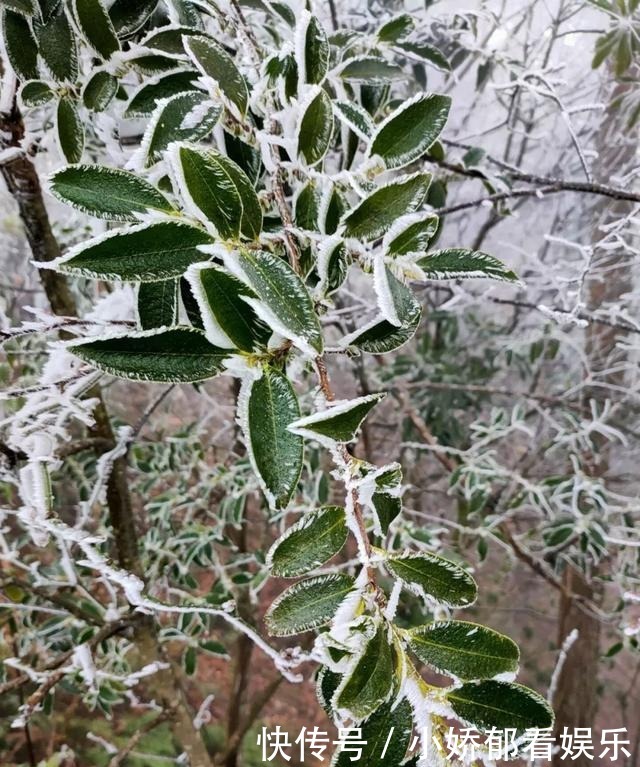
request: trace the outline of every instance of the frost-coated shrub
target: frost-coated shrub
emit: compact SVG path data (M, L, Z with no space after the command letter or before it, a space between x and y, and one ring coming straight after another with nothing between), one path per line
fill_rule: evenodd
M235 3L117 0L108 8L98 0L15 0L3 3L6 55L22 83L19 98L24 111L51 126L67 165L50 176L49 191L68 205L111 224L103 235L79 241L55 262L38 264L72 277L137 285L138 329L81 336L66 343L66 349L93 369L128 380L196 384L218 375L240 380L237 415L250 463L271 514L281 514L297 499L307 450L319 447L331 457L343 502L306 509L273 545L265 562L274 577L296 579L271 605L264 622L270 636L287 637L313 631L319 699L334 721L362 723L364 737L388 723L404 734L396 745L395 764L405 760L411 727L422 733L426 760L454 718L480 730L550 728L554 716L542 697L513 681L520 657L515 643L490 628L451 618L451 610L473 605L477 584L464 566L427 551L398 548L393 526L402 514L402 472L398 463L376 466L351 452L362 424L386 394L380 392L341 400L328 374L333 354L385 354L401 347L418 332L422 311L411 287L429 280L475 277L514 282L517 275L492 256L463 248L436 249L442 222L422 156L443 154L438 139L446 125L450 97L418 90L411 73L414 62L447 69L446 57L416 34L411 15L398 15L375 29L335 28L303 7L269 1L241 7ZM110 565L77 529L67 539L133 607L171 612L175 608L152 599L138 578ZM43 544L55 525L46 462L34 457L28 468L33 511L28 521L35 544ZM374 310L351 334L336 338L331 313L351 306L354 289ZM434 620L406 631L394 619L406 591L422 599ZM415 658L455 681L449 686L428 685L416 669ZM327 564L353 539L358 560L345 568ZM251 635L290 677L297 655L279 656L251 631ZM226 606L210 610L249 632ZM197 603L183 608L198 613Z

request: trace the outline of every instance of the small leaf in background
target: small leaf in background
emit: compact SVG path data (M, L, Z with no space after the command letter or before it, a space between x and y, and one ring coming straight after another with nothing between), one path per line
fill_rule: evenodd
M84 144L85 138L83 125L79 115L75 102L68 98L61 98L58 104L56 119L57 137L60 150L68 163L77 163L81 160L84 148Z
M318 87L312 91L312 97L302 114L298 130L298 153L302 155L308 165L313 165L321 161L327 153L333 133L334 120L331 100L326 91Z
M348 82L355 83L373 85L383 85L392 81L408 79L402 68L389 62L382 58L371 56L363 56L350 59L340 71L340 77Z
M327 409L299 419L290 425L290 431L312 439L327 438L332 441L347 443L353 442L356 438L362 423L373 407L385 397L385 393L377 393L346 401L338 402L330 405Z
M220 153L214 150L198 150L185 145L177 145L172 148L171 157L172 165L182 192L216 229L222 239L237 239L241 233L249 239L255 239L259 236L262 226L262 212L255 190L246 175L238 165Z
M430 64L444 72L450 72L452 68L448 59L436 47L424 42L401 41L394 44L394 48L408 57L426 64Z
M427 552L423 553L404 556L391 556L385 561L385 565L390 572L416 593L433 597L438 602L453 607L468 607L476 600L477 588L475 581L469 573L458 565L442 557Z
M293 585L277 598L269 609L265 617L265 621L270 634L274 636L287 636L308 631L330 623L340 605L353 589L355 580L342 572L307 579Z
M465 722L483 732L495 728L501 731L512 727L519 735L531 728L546 729L553 725L554 718L552 710L544 698L523 685L492 680L488 680L477 683L468 683L449 693L447 698L457 716Z
M420 660L442 673L450 673L455 677L466 681L491 678L499 674L516 672L518 668L519 652L517 645L509 638L481 625L463 621L434 622L409 631L409 646Z
M345 678L337 692L334 700L336 709L348 711L350 716L357 720L362 720L374 713L388 698L392 691L394 662L392 649L388 636L388 625L382 621L372 638L368 641L361 655Z
M141 328L145 330L176 325L178 320L178 280L173 279L155 282L141 283L138 289L137 304L139 323Z
M364 140L368 141L374 133L375 127L368 112L356 102L340 101L333 101L333 106L335 110L337 117L343 122L357 135Z
M224 347L237 348L250 353L258 346L265 347L272 333L271 329L261 322L251 307L243 300L243 296L255 297L253 291L242 282L216 265L196 265L186 274L198 304L200 315L203 319L207 336L212 343Z
M398 15L386 22L378 29L377 36L379 41L387 43L392 43L407 36L413 31L415 24L413 17L409 14L404 13Z
M410 703L405 699L396 705L395 700L384 704L373 714L361 723L361 731L362 739L365 743L360 760L361 765L369 767L386 765L390 767L400 767L410 744L413 725L412 709ZM354 767L351 758L352 754L345 750L340 750L331 767Z
M173 208L170 202L156 188L139 176L126 171L99 165L77 165L60 169L50 177L50 192L62 201L90 215L117 221L136 221L135 214L155 210L172 213Z
M425 153L438 137L446 123L451 103L450 97L437 94L419 95L402 104L378 126L369 149L370 156L380 156L388 168L400 168L416 160Z
M286 508L296 488L302 470L303 452L303 440L288 431L288 425L298 417L300 412L297 397L286 374L265 366L261 377L251 383L247 404L246 422L243 426L252 461L263 485L263 489L272 508Z
M92 111L99 112L104 111L114 98L118 90L119 84L116 77L105 71L97 71L86 84L82 93L82 99L86 108Z
M488 278L501 281L518 282L518 276L506 267L501 261L485 253L466 249L453 248L434 252L419 259L416 263L423 271L428 279Z
M223 370L223 362L230 356L230 352L211 345L200 331L190 328L182 327L161 331L145 332L122 336L71 343L67 345L68 351L96 368L115 376L131 380L167 383L189 383L210 379Z
M345 236L368 240L376 239L389 230L400 216L417 211L424 204L431 180L431 175L427 173L417 173L397 181L391 182L379 188L363 200L356 208L349 212L343 221Z
M109 15L113 26L117 34L121 36L128 36L139 30L149 18L156 8L158 4L158 0L116 0L109 8Z
M196 141L204 139L213 129L218 121L222 112L221 108L211 103L208 96L200 91L180 93L159 102L145 131L141 149L147 148L147 156L143 163L147 168L162 159L164 152L173 141Z
M209 37L201 36L184 36L183 45L193 62L204 75L213 79L219 86L226 98L237 108L239 117L244 117L247 111L249 96L247 85L243 76L239 71L230 55L219 45Z
M22 15L9 10L4 10L2 16L2 30L5 49L12 68L20 80L24 81L37 79L39 75L37 63L38 47L32 33L28 22Z
M185 672L188 676L193 676L195 672L196 668L197 660L196 651L194 647L190 646L185 651L183 655L183 665Z
M238 264L247 282L258 296L259 302L248 299L248 303L252 306L264 322L281 335L289 339L304 352L314 356L322 353L323 347L322 330L310 295L299 277L284 260L266 251L242 250L238 255Z
M22 87L19 94L19 98L25 108L29 108L41 106L49 102L55 98L55 91L51 89L48 83L38 80L32 80L25 83Z
M302 82L313 84L318 84L322 82L328 70L330 53L330 49L324 28L316 17L305 12L301 16L296 34L296 41L298 48L296 52L299 74Z
M322 565L337 554L342 549L348 537L348 531L344 509L336 506L329 506L318 510L305 513L299 521L290 527L275 543L268 554L267 561L273 576L290 578L302 575Z
M73 0L74 14L83 35L91 47L105 60L109 59L112 54L120 49L120 44L108 13L100 0Z
M202 254L197 247L212 242L211 237L204 231L186 224L168 221L117 230L75 247L55 264L59 271L80 274L98 279L143 282L151 282L180 276L192 264L202 260Z
M393 227L385 236L383 245L387 254L393 256L425 252L436 235L439 229L439 217L434 214L414 214L400 219L397 226Z
M181 94L198 90L193 86L197 76L196 72L182 71L171 73L161 77L156 81L144 82L131 98L123 115L128 118L137 117L145 117L151 115L156 108L159 101Z
M73 82L77 76L77 51L75 37L63 8L59 8L57 12L49 17L46 23L34 23L39 52L47 68L55 80L62 82Z

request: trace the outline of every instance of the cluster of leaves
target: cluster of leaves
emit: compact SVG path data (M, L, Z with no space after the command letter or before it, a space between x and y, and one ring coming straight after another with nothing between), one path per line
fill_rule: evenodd
M69 351L100 371L131 380L192 384L225 374L241 380L238 415L249 459L270 509L285 511L297 496L307 442L318 443L331 454L345 489L345 504L310 508L273 546L266 561L273 576L301 579L284 591L267 612L268 632L281 637L318 629L314 655L323 663L318 679L319 697L335 721L354 720L373 733L389 721L403 734L389 763L403 763L413 722L422 729L430 719L436 740L442 739L448 715L481 729L549 727L554 717L542 697L512 681L520 657L514 642L486 627L446 618L406 631L393 620L402 589L415 593L437 616L474 604L477 584L462 565L425 551L396 551L388 544L390 528L402 512L402 475L398 463L378 467L353 457L349 447L383 393L335 403L326 373L327 325L323 320L337 303L348 299L347 281L376 309L373 318L336 342L337 349L355 354L382 354L398 349L417 333L422 311L410 283L469 277L515 282L515 274L491 255L461 248L433 250L441 227L429 174L419 162L426 152L444 154L437 140L447 120L451 99L440 94L411 92L405 64L415 60L447 70L448 62L437 48L415 36L412 17L401 14L371 33L345 29L329 34L320 18L277 2L252 11L271 32L271 42L258 42L258 24L246 27L243 14L221 15L214 3L117 1L107 10L99 0L15 0L5 5L3 26L9 60L23 83L20 97L26 109L55 109L58 143L69 164L50 177L50 192L69 205L116 226L70 250L52 266L66 275L137 285L138 331L87 337L66 344ZM143 119L144 132L125 169L109 162L80 164L87 152L82 110L111 112L117 120ZM359 560L349 573L325 565L341 551L352 537ZM450 686L427 685L416 669L415 658L453 679ZM320 385L313 412L302 414L297 391L314 389L314 370ZM375 578L381 568L393 585L388 594Z

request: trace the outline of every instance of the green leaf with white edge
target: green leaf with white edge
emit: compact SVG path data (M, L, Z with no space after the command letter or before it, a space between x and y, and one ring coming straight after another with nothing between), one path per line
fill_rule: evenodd
M82 93L82 99L86 108L95 112L101 112L105 110L114 98L118 90L119 84L117 78L108 72L104 71L97 71L86 84Z
M155 10L159 0L116 0L110 7L109 12L111 22L117 34L123 37L129 36L140 29Z
M446 697L456 715L467 724L481 731L486 731L494 728L501 730L512 728L520 735L530 728L545 729L553 725L554 717L552 709L544 698L532 690L520 684L489 680L476 683L468 683L448 693Z
M37 16L40 12L36 0L3 0L3 5L7 10L19 13L26 16Z
M108 60L112 54L120 49L119 41L109 15L106 9L100 0L73 0L73 8L75 17L81 32L88 43L103 59Z
M394 48L411 59L435 66L438 69L445 72L451 71L451 65L448 59L436 47L424 42L400 41L394 43Z
M188 91L159 101L145 132L140 152L146 152L146 158L142 157L142 164L148 167L163 159L163 154L170 144L177 141L198 141L203 139L212 131L219 119L222 112L221 108L211 103L208 95L198 91Z
M240 250L236 256L235 264L244 280L254 291L260 300L246 299L263 321L282 336L289 339L302 351L312 356L322 353L323 347L322 329L311 298L303 282L286 261L269 252L252 250Z
M381 313L385 320L395 327L405 327L410 324L420 307L411 290L396 278L384 261L383 255L379 254L374 261L374 287Z
M339 236L325 238L318 248L316 269L319 277L319 281L315 289L317 295L327 295L335 291L343 284L347 277L351 263L351 257L347 250L343 241Z
M402 556L390 556L385 560L385 564L390 573L396 577L411 590L421 596L428 595L440 603L453 607L468 607L475 601L477 594L477 586L474 579L465 569L448 559L426 552L417 554Z
M131 97L124 114L125 118L144 117L151 115L156 108L159 101L163 99L167 99L179 94L196 91L194 84L198 76L194 71L178 71L161 76L151 81L145 81L142 85Z
M408 79L404 71L398 66L389 62L382 58L373 56L363 56L349 59L340 71L340 77L348 82L360 84L377 85L383 85L395 81Z
M214 240L204 231L184 223L169 221L160 221L110 232L73 248L54 264L59 271L78 274L98 279L143 282L152 282L178 277L192 264L202 260L202 254L197 248Z
M333 133L334 121L331 99L326 92L317 85L310 91L310 99L306 102L306 106L301 109L302 116L298 128L298 153L303 156L308 165L314 165L322 160L328 151Z
M306 513L277 540L268 553L267 562L273 576L288 578L303 575L324 564L338 553L342 549L348 538L348 531L344 509L336 506L328 506L315 511Z
M77 75L77 51L75 35L70 25L65 12L61 9L44 23L34 22L34 29L38 43L38 50L47 68L55 80L62 82L73 82Z
M12 68L19 79L23 81L36 79L39 75L37 62L38 52L38 46L33 36L28 22L23 15L6 9L2 16L2 30L5 50Z
M432 176L428 173L416 173L380 187L367 197L354 209L349 212L343 220L344 230L344 236L367 240L375 239L386 233L400 216L417 211L425 202Z
M342 679L341 675L324 666L319 669L316 681L316 694L318 701L323 709L331 719L335 713L332 706L332 701L336 691L338 688Z
M412 253L425 253L439 229L439 217L434 214L414 214L400 219L394 227L384 236L383 249L387 255L396 256Z
M383 704L377 711L361 723L361 730L362 740L366 743L363 747L360 764L369 767L376 765L385 765L389 767L397 767L401 765L410 744L413 725L412 709L410 703L405 699L398 704L394 701ZM330 767L354 767L351 758L352 754L340 748L336 753Z
M236 240L241 233L249 239L257 239L262 229L262 212L255 189L242 169L234 162L224 155L214 150L201 150L182 144L177 144L171 147L170 157L173 170L184 197L209 221L214 225L221 238Z
M335 573L306 579L291 586L276 599L267 612L265 620L269 633L274 636L288 636L308 631L329 624L341 604L354 588L354 579L343 573Z
M301 188L295 199L294 206L294 218L296 226L303 230L314 231L318 230L318 224L320 212L321 198L321 191L316 181L310 180Z
M68 98L64 97L59 100L56 117L56 131L59 148L68 163L78 163L82 157L85 139L84 128L77 109L76 103Z
M196 264L188 270L186 276L190 284L200 312L208 339L214 344L223 347L235 348L252 353L258 347L264 348L267 344L272 332L258 317L252 308L243 300L243 296L255 297L255 293L245 284L232 275L220 268L210 264Z
M400 514L402 510L402 501L399 495L381 491L373 492L371 500L378 526L382 535L387 535L391 524Z
M413 31L415 24L413 17L407 13L398 15L386 22L378 29L377 36L379 41L386 43L391 43L407 36Z
M138 288L137 303L138 318L140 327L144 330L149 330L155 328L168 327L178 324L178 295L179 281L174 279L148 283L141 283Z
M158 77L164 73L173 71L184 63L184 57L153 51L140 51L136 49L136 54L129 53L125 58L129 68L136 70L138 73L147 77Z
M94 367L115 376L131 380L167 383L190 383L210 379L222 371L224 361L229 358L231 352L211 345L203 333L193 328L178 327L169 330L147 331L117 337L101 338L66 344L68 351Z
M438 671L465 681L491 678L499 674L516 672L518 668L519 652L517 645L509 638L484 626L464 621L447 621L428 624L411 630L407 634L410 648L420 660Z
M439 136L446 123L451 103L451 97L437 94L418 94L417 96L403 103L379 125L369 148L369 155L381 157L387 168L400 168L416 160L423 155Z
M362 423L374 406L378 404L386 395L385 393L377 393L349 400L331 403L327 409L299 419L290 425L290 430L295 433L308 438L334 441L342 443L350 443L356 439Z
M60 200L90 215L116 221L136 221L136 213L142 214L150 210L156 210L169 213L174 210L170 202L151 184L139 176L123 170L104 166L87 164L68 166L56 172L50 177L49 188L51 193Z
M184 48L193 62L202 74L215 80L225 97L237 108L239 117L244 117L247 111L249 96L247 85L245 79L236 66L233 60L223 47L210 38L203 36L184 36L183 41Z
M416 313L409 318L404 326L400 327L394 326L385 319L376 318L367 325L342 339L341 346L345 348L352 346L357 348L366 353L379 354L384 354L392 352L406 344L415 335L420 323L422 311L418 305Z
M297 45L302 47L297 52L297 62L303 62L305 71L299 71L299 75L304 83L317 84L322 82L328 70L330 53L329 43L324 29L318 18L305 12L302 16L300 22L301 28L297 31L296 40ZM299 70L303 69L299 65Z
M343 122L357 135L364 140L368 141L374 133L375 127L373 122L369 114L361 105L356 102L334 101L333 104L337 117Z
M518 276L500 261L492 256L480 251L475 251L468 249L452 248L433 252L419 259L416 264L424 273L426 278L432 279L486 278L508 282L519 282Z
M192 35L207 36L202 30L195 27L189 27L172 24L167 26L152 29L146 37L144 37L140 44L145 48L172 54L186 54L184 47L183 39Z
M25 108L31 108L41 106L49 102L55 98L55 91L50 87L48 83L38 80L30 80L21 87L19 94L20 101Z
M357 721L361 721L375 712L390 696L393 686L394 656L388 635L389 629L385 622L380 622L373 635L366 644L362 653L344 679L334 697L334 703L337 710L346 712Z
M284 373L269 367L265 367L260 378L251 382L248 395L242 394L246 398L246 413L241 412L241 419L252 464L261 481L262 487L271 508L285 509L295 491L302 469L303 453L303 440L288 431L289 424L299 417L300 410L297 398L290 381Z

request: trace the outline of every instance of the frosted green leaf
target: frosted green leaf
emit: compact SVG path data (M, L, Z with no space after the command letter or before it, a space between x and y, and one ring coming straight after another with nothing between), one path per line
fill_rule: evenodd
M273 330L290 339L303 351L312 355L321 354L323 349L322 330L311 298L301 279L283 259L267 251L242 250L238 255L238 264L247 282L258 296L259 300L257 304L248 300L258 314Z
M178 26L171 25L170 27L162 27L154 29L143 40L141 44L146 48L171 54L176 54L181 55L186 53L184 46L184 38L196 35L203 37L207 36L202 30L194 27Z
M45 104L51 101L55 97L55 93L47 83L39 80L30 80L23 85L18 96L25 108L37 107Z
M224 94L237 108L240 115L245 116L247 111L249 95L245 79L236 66L233 60L223 48L210 38L203 36L190 36L183 39L185 49L198 69L205 75L216 81Z
M408 78L400 67L381 58L372 56L363 56L350 59L340 72L340 76L345 80L349 82L373 85L382 85L392 81L403 80Z
M212 243L212 239L205 231L183 223L168 221L161 221L111 232L75 247L61 259L55 262L59 271L79 274L99 279L144 282L152 282L180 276L192 264L202 260L202 254L197 247Z
M241 233L249 239L255 239L259 236L262 226L262 211L255 190L243 170L229 158L214 150L198 150L185 145L177 145L172 148L171 159L175 174L183 193L215 227L222 239L237 239Z
M416 313L409 318L404 326L400 327L394 326L385 319L376 319L363 328L344 338L341 345L345 347L353 346L366 353L379 354L385 354L404 346L415 334L420 322L422 311L418 305Z
M64 10L60 9L57 13L53 15L44 23L34 22L34 29L37 37L39 53L54 79L60 82L73 82L77 75L77 52L75 38Z
M73 0L74 14L82 33L86 40L103 59L109 59L112 54L121 48L114 28L108 13L100 0Z
M57 110L56 120L57 136L59 148L68 163L77 163L81 160L83 152L85 138L83 125L78 112L76 104L70 99L65 97L60 99Z
M400 216L417 211L425 201L431 180L431 175L427 173L417 173L390 183L379 188L366 198L343 219L344 231L344 236L367 240L375 239L387 232Z
M96 165L72 165L64 168L54 173L50 178L50 192L60 200L86 213L102 218L119 221L136 220L135 214L153 210L172 212L173 208L164 195L141 177L123 170Z
M273 576L289 578L303 575L322 565L333 557L342 549L348 537L348 531L344 509L336 506L328 506L312 512L305 513L299 521L289 528L275 543L268 554L267 561Z
M392 692L394 663L392 649L389 642L387 625L383 622L377 628L373 636L366 645L361 655L345 678L337 692L334 700L336 709L347 712L358 722L374 713L388 698Z
M487 680L477 683L468 683L448 694L447 699L454 711L462 720L480 731L485 731L495 728L501 731L512 727L519 734L523 734L527 729L534 728L543 729L552 727L554 719L553 711L544 699L532 690L522 685L492 680Z
M413 17L409 14L399 14L382 25L377 32L377 37L382 42L389 43L394 42L408 35L413 31L415 24Z
M428 279L488 278L501 281L514 282L518 281L517 275L506 267L501 261L483 252L457 248L451 248L434 252L419 259L416 263L423 271Z
M332 703L333 698L342 678L340 674L332 671L327 667L321 667L318 672L316 683L316 694L318 701L323 709L329 717L333 718L334 714Z
M167 99L179 94L197 90L194 85L197 76L196 72L180 71L161 76L157 81L145 82L133 96L129 102L124 114L125 117L138 117L151 115L157 107L157 103L163 99Z
M415 253L425 252L439 230L439 217L434 214L416 215L400 221L401 229L394 228L387 233L384 244L386 252L393 256Z
M219 107L212 104L207 94L193 91L178 94L165 100L160 101L145 132L142 145L147 154L146 167L150 166L162 159L163 153L173 141L197 141L205 138L213 129L218 121L222 111ZM184 127L186 122L189 127Z
M442 673L448 673L461 680L473 680L490 678L505 673L516 672L518 667L519 653L518 647L511 639L488 628L474 623L462 621L434 622L409 631L409 646L420 660Z
M124 336L73 342L66 346L69 351L91 365L107 373L124 379L168 383L185 383L205 380L215 376L223 369L223 363L230 355L230 351L217 348L209 343L202 332L191 328L179 327L167 330L142 332Z
M451 71L451 65L448 59L435 47L427 43L423 42L400 41L394 43L395 49L405 54L408 58L420 61L434 66L442 71L447 72Z
M397 705L392 701L383 705L373 714L361 723L362 739L367 744L363 747L360 765L371 767L376 765L390 767L400 767L410 744L413 725L412 707L406 699ZM332 767L353 767L351 760L352 753L341 749L332 763Z
M333 104L338 118L343 122L357 135L364 140L368 140L373 134L375 127L373 122L368 112L356 102L334 101Z
M267 612L265 620L269 633L275 636L287 636L308 631L330 623L340 605L353 589L355 580L342 572L314 577L304 580L291 586L276 599Z
M395 276L384 262L381 256L375 260L374 271L374 286L382 316L392 325L396 327L406 327L410 325L416 315L420 311L420 307L411 290L399 280Z
M402 501L399 496L386 492L378 491L373 493L371 500L382 534L386 535L392 522L398 517L402 510Z
M321 200L321 194L317 184L313 181L309 181L302 187L295 200L294 211L294 217L296 226L302 229L313 231L317 230L318 226L319 213Z
M178 320L178 291L179 281L174 279L148 283L141 283L138 289L137 304L139 325L144 330L176 325Z
M300 414L297 398L291 384L285 374L269 367L265 367L262 375L258 380L252 382L247 405L246 428L248 432L245 436L247 440L253 464L262 482L263 489L271 507L281 509L287 506L296 488L302 468L303 452L303 441L286 429Z
M39 15L39 9L36 0L3 0L3 5L7 10L29 16Z
M114 98L118 90L119 85L116 77L105 71L97 71L86 84L83 90L82 95L83 102L86 108L92 111L99 112L104 111Z
M439 136L447 120L451 102L450 97L436 94L419 94L414 98L405 102L379 125L371 143L369 151L370 155L381 157L387 168L400 168L416 160L423 155Z
M26 81L36 79L39 75L37 63L38 49L37 45L28 22L21 14L5 9L2 16L2 30L5 49L12 68L20 80Z
M427 552L404 556L389 556L385 562L387 569L407 586L418 594L431 596L438 602L454 607L463 607L470 606L475 601L477 593L476 583L470 574L460 566L444 558Z
M318 87L313 97L304 111L298 130L298 153L303 156L308 165L314 165L323 159L328 150L333 132L333 114L331 100L326 92Z
M121 36L128 36L139 30L144 24L154 11L158 4L158 0L116 0L109 9L109 13L112 24L117 34Z
M251 352L267 344L272 332L257 316L253 309L244 301L243 296L255 297L255 293L245 284L227 272L216 266L210 265L196 265L187 275L197 301L207 336L212 343L224 347L228 346Z
M362 423L372 408L386 396L383 392L364 396L351 400L331 404L327 409L299 419L290 425L290 430L309 438L324 438L343 443L350 443L356 439Z
M321 83L327 72L329 64L330 49L326 34L319 20L314 16L309 16L304 36L300 38L303 43L303 49L301 58L304 57L305 75L305 82L312 84L316 84Z

